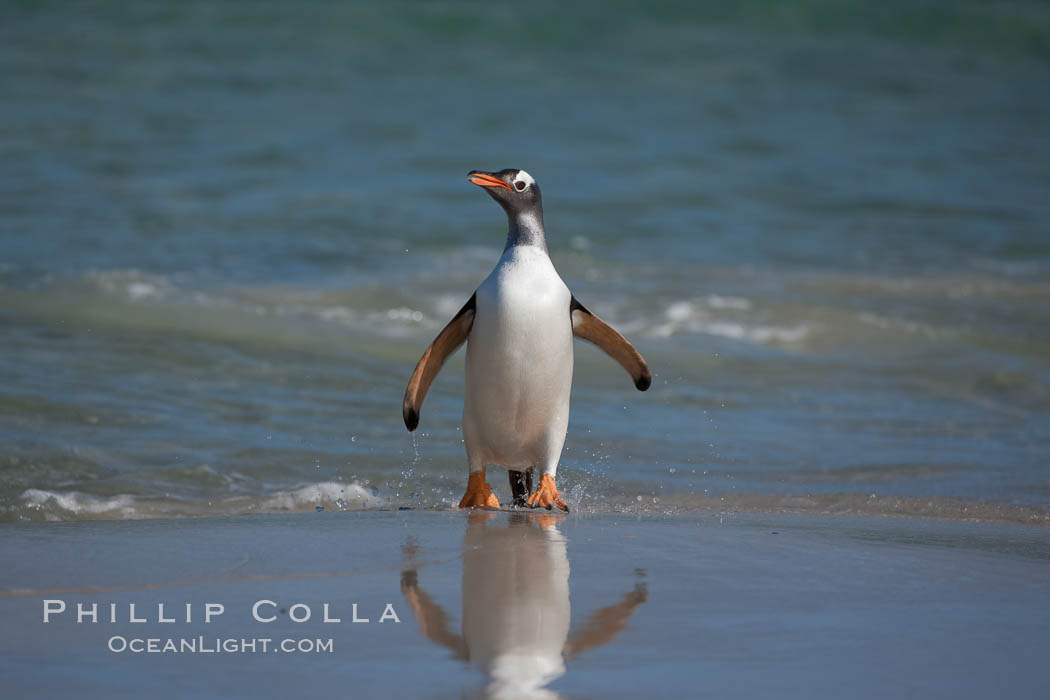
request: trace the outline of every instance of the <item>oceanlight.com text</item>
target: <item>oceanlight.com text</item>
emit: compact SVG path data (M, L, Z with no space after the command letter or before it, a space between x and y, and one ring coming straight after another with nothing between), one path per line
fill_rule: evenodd
M265 653L334 653L334 639L308 638L275 640L271 638L221 638L204 636L175 638L128 638L118 635L108 638L107 647L112 653L202 653L206 654Z

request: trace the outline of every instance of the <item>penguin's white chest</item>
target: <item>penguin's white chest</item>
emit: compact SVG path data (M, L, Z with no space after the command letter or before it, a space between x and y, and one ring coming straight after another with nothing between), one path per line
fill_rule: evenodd
M567 428L573 364L573 341L570 309L571 294L557 273L546 252L533 246L515 246L506 251L489 277L477 289L475 318L467 344L464 436L471 461L498 464L517 471L534 465L543 469L557 464Z

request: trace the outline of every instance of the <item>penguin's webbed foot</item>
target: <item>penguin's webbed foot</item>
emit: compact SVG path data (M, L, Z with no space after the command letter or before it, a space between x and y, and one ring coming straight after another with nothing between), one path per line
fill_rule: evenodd
M468 479L467 489L459 504L459 508L475 508L482 507L499 508L500 504L497 498L486 481L484 471L471 472Z
M543 474L541 478L539 486L530 496L527 501L528 505L534 508L542 507L550 510L555 506L568 513L569 508L560 495L555 484L554 478L548 474Z

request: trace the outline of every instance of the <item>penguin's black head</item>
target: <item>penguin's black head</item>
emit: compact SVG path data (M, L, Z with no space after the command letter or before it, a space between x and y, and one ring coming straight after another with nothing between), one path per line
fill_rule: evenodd
M497 201L512 218L531 211L542 212L542 201L538 185L527 171L515 169L505 169L498 172L486 172L473 170L468 173L468 178L472 183L484 188L491 197Z

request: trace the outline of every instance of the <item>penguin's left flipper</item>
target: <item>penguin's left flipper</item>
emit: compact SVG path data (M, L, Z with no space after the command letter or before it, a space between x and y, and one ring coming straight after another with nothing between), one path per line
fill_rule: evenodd
M651 384L651 373L645 360L627 339L585 307L573 296L570 305L570 312L573 334L596 345L616 361L631 375L637 389L641 391L647 390Z
M421 406L431 384L448 357L466 341L472 327L476 310L476 292L437 336L421 357L408 383L403 402L403 418L408 430L413 432L418 425Z

